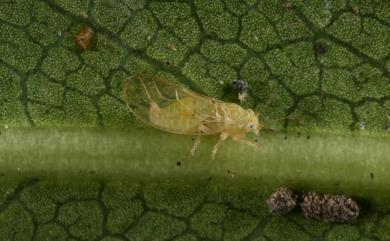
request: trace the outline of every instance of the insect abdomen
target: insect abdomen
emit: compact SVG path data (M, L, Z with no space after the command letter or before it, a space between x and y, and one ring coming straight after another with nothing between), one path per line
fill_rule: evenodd
M156 111L151 110L150 115L150 121L154 124L168 129L172 129L181 130L181 132L190 134L195 133L199 130L199 126L202 124L203 118L209 116L213 114L213 105L209 104L205 104L205 102L190 97L186 97L175 102L165 107L163 107Z

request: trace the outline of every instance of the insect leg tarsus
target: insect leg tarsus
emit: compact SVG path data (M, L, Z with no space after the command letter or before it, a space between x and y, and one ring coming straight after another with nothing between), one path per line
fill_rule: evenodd
M190 153L191 153L192 156L194 156L195 152L199 146L201 141L201 136L199 135L198 134L197 138L196 138L193 146Z
M260 148L262 146L259 144L248 140L244 140L240 139L235 141L238 141L245 144L256 148Z
M228 135L226 132L222 132L220 136L220 137L219 141L215 144L212 151L211 158L213 161L215 158L215 156L217 152L220 147L221 144L227 139Z

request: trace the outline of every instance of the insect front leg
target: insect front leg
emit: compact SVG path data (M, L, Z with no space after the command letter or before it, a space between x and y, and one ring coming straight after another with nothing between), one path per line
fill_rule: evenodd
M235 135L234 135L232 139L236 141L238 141L247 145L257 148L261 147L260 146L258 143L251 141L243 139L242 139L245 135L246 134L238 133Z
M195 142L192 148L190 153L191 153L192 156L194 156L195 152L199 146L201 141L201 137L199 134L195 140Z
M256 148L260 148L261 146L261 145L255 142L247 140L237 140L240 142L245 144Z
M228 135L228 133L224 132L222 132L220 136L220 138L218 142L217 142L213 148L211 156L211 159L214 160L215 158L215 156L221 144L227 139Z

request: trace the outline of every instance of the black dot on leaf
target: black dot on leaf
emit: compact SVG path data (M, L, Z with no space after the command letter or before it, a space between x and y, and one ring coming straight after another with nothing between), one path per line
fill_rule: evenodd
M371 180L372 179L374 178L374 174L372 173L370 173Z
M181 162L179 160L176 164L177 166L181 166Z
M307 137L306 135L306 139L310 140L309 139L311 138L309 134Z
M284 140L287 140L288 137L286 136L284 136Z

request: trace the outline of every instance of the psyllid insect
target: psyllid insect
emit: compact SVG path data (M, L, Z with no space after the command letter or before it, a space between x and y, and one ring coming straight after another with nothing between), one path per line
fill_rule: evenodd
M217 152L223 142L229 137L236 141L242 142L252 146L257 147L256 143L243 139L248 132L252 132L258 135L263 126L258 120L259 114L250 109L245 109L238 105L233 103L227 103L199 94L188 89L172 83L162 78L152 75L135 75L128 78L124 85L124 100L130 112L143 122L155 128L168 132L185 135L193 135L197 137L191 151L192 156L200 144L201 136L208 135L219 135L219 141L214 145L210 159L214 159Z

